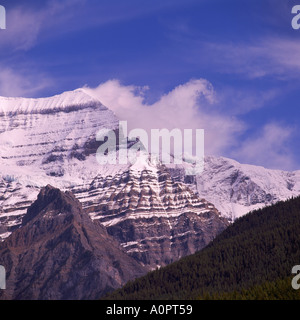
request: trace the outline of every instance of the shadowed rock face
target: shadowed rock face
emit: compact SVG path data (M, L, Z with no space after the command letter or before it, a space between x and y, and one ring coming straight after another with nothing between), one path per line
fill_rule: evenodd
M97 299L107 292L120 286L131 279L145 274L148 270L126 254L98 221L93 222L83 211L80 202L69 192L64 193L57 189L48 186L42 189L37 199L28 210L22 221L22 226L3 242L0 245L0 264L6 268L7 278L7 289L0 291L0 299Z

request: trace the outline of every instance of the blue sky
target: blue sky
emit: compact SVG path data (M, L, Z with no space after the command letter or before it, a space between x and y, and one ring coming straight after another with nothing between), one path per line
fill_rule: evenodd
M19 0L1 0L0 4L5 6L7 13L7 30L0 30L0 96L40 97L52 95L85 86L92 88L99 97L123 119L128 119L131 126L154 128L158 127L203 128L206 134L205 154L222 155L247 163L278 169L300 170L300 30L293 30L291 26L291 9L298 1L280 0L74 0L23 1Z

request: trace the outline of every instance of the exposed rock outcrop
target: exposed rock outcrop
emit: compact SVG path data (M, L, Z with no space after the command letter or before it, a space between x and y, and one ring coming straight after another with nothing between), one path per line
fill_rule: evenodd
M54 187L48 186L41 190L38 198L28 210L23 219L22 226L0 244L0 264L5 267L7 276L6 290L0 290L0 299L96 299L111 290L119 287L128 281L147 272L147 268L143 267L121 249L117 241L112 238L98 221L93 222L87 214L83 212L80 202L69 192L64 193Z

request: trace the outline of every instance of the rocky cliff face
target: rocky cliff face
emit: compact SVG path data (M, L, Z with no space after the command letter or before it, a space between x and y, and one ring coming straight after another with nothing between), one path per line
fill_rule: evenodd
M203 248L218 234L228 226L228 220L222 217L214 205L200 198L183 183L173 181L166 167L151 164L146 157L140 157L137 162L126 171L108 179L99 178L94 180L94 187L86 193L78 192L78 196L82 198L84 208L91 216L94 221L99 220L106 227L109 234L119 241L121 245L128 254L144 264L155 268L177 260L186 255L191 254Z
M80 202L69 192L64 193L57 189L49 186L42 189L37 199L29 209L23 219L22 226L3 242L0 245L0 264L5 266L7 275L7 290L0 290L0 299L97 299L108 291L119 287L131 279L144 274L148 269L143 267L123 251L116 240L111 237L103 226L97 221L92 222L88 215L83 212Z

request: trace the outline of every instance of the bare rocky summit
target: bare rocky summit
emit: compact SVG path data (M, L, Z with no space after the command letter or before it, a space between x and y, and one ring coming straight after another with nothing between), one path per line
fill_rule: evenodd
M0 264L5 266L7 275L7 290L0 290L0 299L45 300L53 299L57 300L70 299L96 299L112 289L120 287L128 281L147 272L147 268L143 267L132 258L127 255L99 222L94 222L83 212L80 202L69 192L64 193L54 187L48 186L41 190L38 198L28 210L23 219L22 226L8 237L4 242L0 243Z

